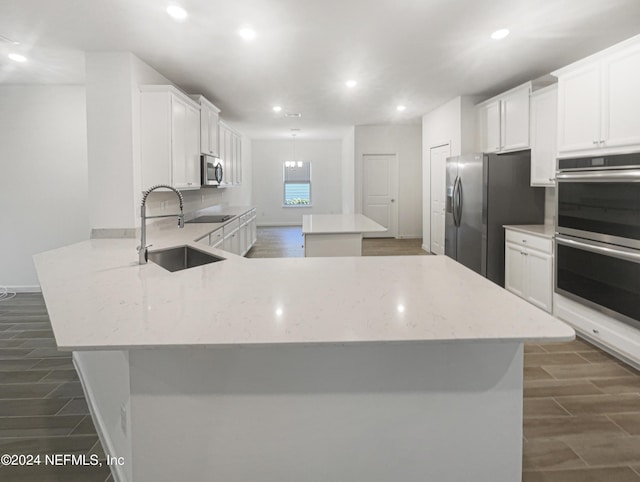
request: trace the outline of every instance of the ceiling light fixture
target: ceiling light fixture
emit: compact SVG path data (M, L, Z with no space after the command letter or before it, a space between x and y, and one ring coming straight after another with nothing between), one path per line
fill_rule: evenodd
M181 7L177 5L171 5L167 7L166 11L170 16L176 20L180 21L185 20L187 16L187 12Z
M274 106L273 109L274 112L280 112L282 111L282 107L280 106Z
M396 109L401 112L406 110L406 106L402 105L398 105Z
M353 87L357 86L357 81L353 80L349 80L345 82L345 85L350 88L355 88Z
M27 58L25 56L15 53L11 53L7 56L13 61L21 63L26 62Z
M510 32L509 29L504 28L495 31L491 34L491 38L495 40L499 40L503 39L508 36Z
M242 27L238 30L238 34L244 41L249 41L253 40L256 36L256 32L251 27L247 26L243 27Z

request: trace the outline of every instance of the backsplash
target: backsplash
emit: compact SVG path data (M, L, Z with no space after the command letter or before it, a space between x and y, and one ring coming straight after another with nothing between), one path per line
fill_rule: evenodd
M181 191L184 199L184 213L186 214L218 204L224 204L224 189L212 188L202 188L202 189L190 191ZM174 192L166 191L154 191L148 196L146 204L146 212L148 216L171 214L179 212L179 202L178 198ZM162 218L149 221L147 222L161 222Z
M551 225L555 224L556 208L556 187L549 187L545 189L545 224L549 224Z

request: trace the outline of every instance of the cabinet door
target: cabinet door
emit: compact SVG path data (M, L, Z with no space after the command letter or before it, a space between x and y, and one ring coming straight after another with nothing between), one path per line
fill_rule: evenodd
M501 146L501 151L520 150L529 148L529 104L530 88L527 86L502 97L500 103L501 112L500 115L500 122L501 130L500 134Z
M200 132L201 154L211 154L210 147L210 117L211 109L204 104L201 104L200 119Z
M558 84L558 147L560 152L578 151L599 148L601 139L600 132L601 106L601 72L599 63L594 63L560 76Z
M209 110L207 114L208 116L208 141L209 153L214 156L219 156L219 128L218 124L219 118L219 114L213 110Z
M531 118L530 122L531 138L531 186L555 186L555 176L557 152L557 85L531 95Z
M200 111L189 104L186 109L185 130L185 179L187 187L196 189L200 188L201 182L200 155Z
M525 254L526 262L525 299L529 302L548 312L552 312L553 280L553 256L536 250L528 249Z
M172 183L173 187L182 188L187 187L187 173L186 169L187 161L187 140L186 135L187 113L187 105L179 99L172 95L171 135Z
M235 169L236 183L238 184L242 184L242 147L241 136L235 134L234 139L236 147L236 171Z
M480 128L481 150L484 152L498 152L501 146L500 139L500 101L496 100L496 101L480 106L479 118Z
M606 59L602 62L603 80L603 103L602 136L603 146L610 147L636 145L640 145L640 46L635 45Z
M505 288L510 291L519 296L524 297L525 290L524 285L525 261L525 255L524 257L525 248L512 243L506 243L505 248Z

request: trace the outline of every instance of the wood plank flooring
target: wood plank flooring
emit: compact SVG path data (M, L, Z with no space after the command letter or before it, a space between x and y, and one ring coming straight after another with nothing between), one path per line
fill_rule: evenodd
M103 467L81 466L56 466L43 464L35 466L0 466L0 481L58 482L99 482L112 481L109 469L104 462L104 452L97 435L69 352L57 352L55 341L43 299L40 294L19 294L12 299L0 302L0 454L67 454L99 454Z
M248 258L304 257L304 253L302 232L301 227L258 227L257 242L247 255ZM414 239L372 238L364 238L363 243L363 256L418 255L427 255L428 253L421 248L422 239Z
M523 482L640 482L640 373L579 338L572 343L525 346L525 368L523 446ZM58 352L42 296L38 294L21 294L10 300L0 302L0 453L50 453L98 454L104 459L104 452L98 439L69 352ZM98 468L70 466L0 467L0 480L40 482L74 481L93 482L112 481L108 468L104 465ZM257 242L249 257L276 257L303 256L301 228L259 228ZM420 248L420 240L364 239L364 255L415 254Z

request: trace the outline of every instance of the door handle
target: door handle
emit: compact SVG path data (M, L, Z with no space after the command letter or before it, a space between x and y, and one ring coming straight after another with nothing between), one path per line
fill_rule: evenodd
M457 215L458 210L457 207L457 193L459 177L457 175L454 181L454 183L452 197L452 214L454 222L454 226L458 227L459 225Z
M462 178L458 177L458 184L456 196L457 197L457 201L456 205L458 213L457 214L457 221L459 227L461 223L462 209L463 197L461 179Z
M396 200L392 198L390 201L392 203L396 202L394 201Z

